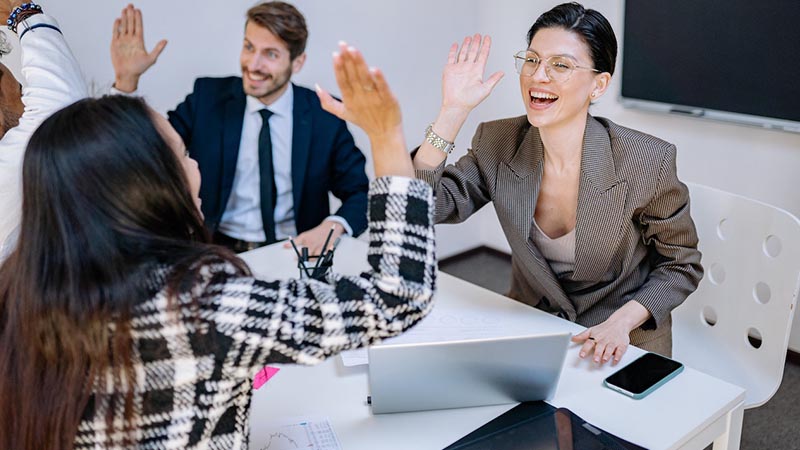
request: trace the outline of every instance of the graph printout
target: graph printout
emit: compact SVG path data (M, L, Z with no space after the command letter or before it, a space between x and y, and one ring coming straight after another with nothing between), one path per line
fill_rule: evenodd
M324 417L296 417L286 419L281 422L275 422L268 424L269 431L265 442L255 443L250 447L259 450L293 450L297 449L312 450L343 450L328 419Z

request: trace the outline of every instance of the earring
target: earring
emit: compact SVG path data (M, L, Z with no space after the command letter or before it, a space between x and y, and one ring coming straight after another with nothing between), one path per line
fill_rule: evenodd
M596 97L596 92L592 92L591 95L592 98Z

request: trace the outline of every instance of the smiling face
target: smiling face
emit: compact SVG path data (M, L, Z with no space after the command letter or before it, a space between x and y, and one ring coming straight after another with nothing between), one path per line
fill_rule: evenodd
M520 75L520 86L528 120L532 125L542 129L561 126L584 118L588 112L590 102L600 97L606 90L611 75L607 73L599 73L583 69L575 69L566 82L556 82L549 79L542 61L532 76ZM527 51L534 52L544 61L553 56L560 56L568 58L576 65L588 68L594 67L587 44L576 33L560 28L543 28L535 34Z
M292 75L301 69L305 60L305 52L292 60L290 55L290 51L286 43L267 29L253 22L247 22L244 40L240 58L244 91L248 95L258 98L262 103L269 105L282 95L285 91Z

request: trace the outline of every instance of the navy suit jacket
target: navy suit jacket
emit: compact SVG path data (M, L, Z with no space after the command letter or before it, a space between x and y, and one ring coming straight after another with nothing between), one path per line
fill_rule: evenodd
M366 219L368 180L365 171L365 157L356 146L345 122L323 110L316 94L311 90L294 85L292 156L291 160L294 218L298 234L314 227L330 215L329 191L341 200L343 205L334 213L348 221L355 235L362 233L368 224ZM216 230L231 194L237 162L246 101L240 76L223 78L200 78L196 80L193 91L175 110L168 113L169 121L182 138L190 154L198 163L202 179L200 193L206 224L212 233Z

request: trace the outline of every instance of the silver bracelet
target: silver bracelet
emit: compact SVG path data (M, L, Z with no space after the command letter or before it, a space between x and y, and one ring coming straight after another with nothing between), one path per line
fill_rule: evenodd
M433 122L425 129L425 137L426 141L436 148L449 155L455 147L454 142L450 142L444 139L433 131Z

